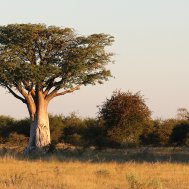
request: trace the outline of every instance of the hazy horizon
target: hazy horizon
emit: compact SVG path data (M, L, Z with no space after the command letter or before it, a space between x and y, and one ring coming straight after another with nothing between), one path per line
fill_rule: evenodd
M189 81L188 71L189 67L189 4L188 0L161 0L157 1L145 0L142 1L138 0L131 1L127 0L120 0L116 1L112 0L97 1L87 0L53 0L39 1L35 0L31 1L27 0L13 1L11 0L1 1L0 12L1 10L0 25L5 25L13 23L43 23L51 25L74 28L80 35L88 35L94 33L106 33L115 36L115 42L110 49L116 54L114 58L115 64L108 65L114 77L102 85L82 87L79 91L57 98L50 103L49 109L49 113L66 115L73 111L84 117L95 117L98 110L97 105L101 105L103 101L110 97L113 91L117 89L124 91L128 90L134 92L140 91L153 114L153 118L172 118L176 116L176 110L181 107L189 108L189 89L186 85ZM9 115L16 118L22 118L28 116L28 114L26 106L6 92L2 87L0 91L1 96L0 101L0 115Z

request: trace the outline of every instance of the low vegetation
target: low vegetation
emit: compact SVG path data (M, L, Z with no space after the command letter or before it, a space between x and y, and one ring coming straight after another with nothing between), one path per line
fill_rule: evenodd
M114 148L148 146L189 146L189 112L183 108L179 108L177 117L173 119L161 120L153 120L151 117L151 113L149 109L146 105L142 95L138 93L115 91L110 99L107 99L99 108L99 113L97 118L82 118L72 112L69 116L57 115L49 115L51 135L51 149L53 149L57 143L65 143L74 146L86 147L93 146L101 148L105 148L109 147ZM29 138L30 126L30 121L28 117L19 121L7 116L0 116L0 144L14 144L26 147Z
M80 146L84 147L95 146L101 148L109 147L114 148L148 146L189 146L189 121L187 120L169 119L171 120L150 120L141 125L139 131L136 132L136 127L127 127L123 129L126 131L134 134L132 140L129 136L121 134L119 139L118 132L120 128L115 133L113 132L116 128L115 126L113 131L111 127L111 136L104 125L103 121L96 118L82 118L73 113L68 116L56 115L50 115L51 134L52 142L52 146L60 143L64 143L69 144L75 146ZM9 145L14 144L26 147L28 142L29 136L29 119L16 120L10 117L4 116L0 116L0 144Z
M162 189L186 189L189 184L189 165L186 163L178 161L184 159L182 156L187 153L187 157L189 152L185 149L175 149L169 148L149 149L145 153L141 148L134 150L130 149L124 150L113 149L99 150L88 149L83 150L75 149L66 150L42 157L35 156L31 157L24 157L18 153L16 154L10 151L8 152L2 149L0 151L0 188L7 189L38 189L42 188L53 189L81 189L85 188L94 189ZM173 162L174 157L172 152L176 152L178 157L180 153L180 159L177 159L177 162Z

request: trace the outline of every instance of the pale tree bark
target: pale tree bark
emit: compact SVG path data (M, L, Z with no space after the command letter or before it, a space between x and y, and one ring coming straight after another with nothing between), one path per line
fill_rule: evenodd
M58 96L64 95L64 94L72 92L79 89L81 85L78 85L68 90L61 92L59 92L59 90L55 88L53 91L49 92L49 89L47 89L43 92L42 90L28 91L28 93L22 88L18 88L18 90L22 95L25 99L18 98L21 100L26 104L29 112L31 122L30 127L30 134L28 147L25 149L24 154L28 154L33 152L34 151L45 153L49 148L51 143L50 134L49 119L47 110L49 102L54 98Z
M31 122L30 127L30 135L29 142L28 146L25 151L25 154L27 154L34 150L42 151L47 150L51 142L50 139L50 134L49 119L47 110L48 104L48 102L44 97L42 92L38 92L36 101L32 100L32 98L27 98L27 105L30 115Z

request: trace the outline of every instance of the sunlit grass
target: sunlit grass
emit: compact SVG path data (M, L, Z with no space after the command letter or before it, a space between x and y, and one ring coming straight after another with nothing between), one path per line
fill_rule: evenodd
M184 163L159 163L161 162L153 163L138 163L129 161L124 163L112 162L101 162L79 161L71 161L67 160L63 161L59 161L55 156L47 160L41 159L33 160L25 159L7 155L0 158L0 188L5 189L9 188L14 189L40 189L44 188L65 189L132 189L187 189L189 185L189 165Z

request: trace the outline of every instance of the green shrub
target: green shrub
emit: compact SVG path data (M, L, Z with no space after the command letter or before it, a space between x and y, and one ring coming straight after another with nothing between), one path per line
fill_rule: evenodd
M186 121L182 120L184 121L179 121L178 123L173 130L171 137L171 142L176 145L185 145L189 146L189 121Z
M147 107L143 98L139 92L137 93L125 92L115 91L109 100L108 98L99 109L99 117L103 119L104 120L104 124L106 131L106 136L112 141L116 143L130 145L135 145L139 144L140 138L141 133L142 135L143 128L146 122L150 120L150 117L151 113L148 107Z
M164 146L171 145L171 137L173 130L176 126L178 122L177 120L173 119L169 119L164 121L160 120L154 120L144 128L143 132L140 138L141 138L142 145L143 144L147 145Z
M65 137L67 143L77 146L84 146L85 144L85 142L82 138L82 136L76 133L75 134L69 135Z
M151 120L149 111L141 97L138 93L134 94L130 93L122 93L118 92L113 94L112 98L103 104L100 110L100 116L98 119L94 118L82 118L73 113L67 116L57 115L49 115L52 144L56 144L59 142L65 142L74 145L85 146L114 147L122 145L131 146L141 145L162 146L175 145L180 146L184 145L189 146L189 121L183 119L178 120L174 119L163 120ZM27 118L19 120L15 120L8 116L0 116L0 143L21 144L27 145L27 141L29 137L30 124L30 120ZM144 109L146 113L142 112ZM140 107L140 103L142 103L141 107Z
M104 128L102 126L101 121L94 118L86 118L84 119L79 117L74 113L73 113L68 116L63 118L64 128L64 134L63 139L64 141L73 145L79 145L88 146L93 145L100 146L104 145L104 140L103 136L104 132Z
M63 117L63 124L65 125L64 132L65 135L71 135L76 133L80 134L82 133L85 126L82 118L78 117L75 113L72 113L68 116Z
M0 133L1 141L4 141L9 135L12 131L13 126L15 121L14 119L8 116L5 116L1 115L0 118Z
M83 137L85 141L86 145L101 146L105 146L107 142L106 141L104 134L104 128L101 122L101 120L99 120L92 118L88 118L84 120L85 129L83 133Z
M143 145L149 145L156 144L157 139L156 138L154 134L154 130L155 122L156 122L158 121L148 120L150 121L146 122L146 125L145 123L142 131L142 134L140 136L140 143Z
M30 133L30 120L29 118L25 118L20 120L15 120L13 126L12 131L17 133L18 134L25 135L23 136L29 137Z
M64 132L64 128L63 117L62 115L49 115L49 119L50 129L51 139L52 143L56 144L56 143L60 142L62 137L63 137Z
M154 132L155 137L156 135L157 141L156 141L159 145L163 146L168 145L170 145L171 141L170 138L172 134L173 130L176 126L177 124L177 120L171 119L169 119L164 121L158 125L156 125Z
M13 132L9 135L8 142L8 143L12 145L13 146L27 146L28 142L28 137L24 136L26 135L19 134L15 132Z
M72 144L73 145L80 145L81 143L82 133L84 132L85 126L82 118L78 117L75 113L72 113L68 116L63 117L63 124L65 125L64 130L63 140L68 143Z

